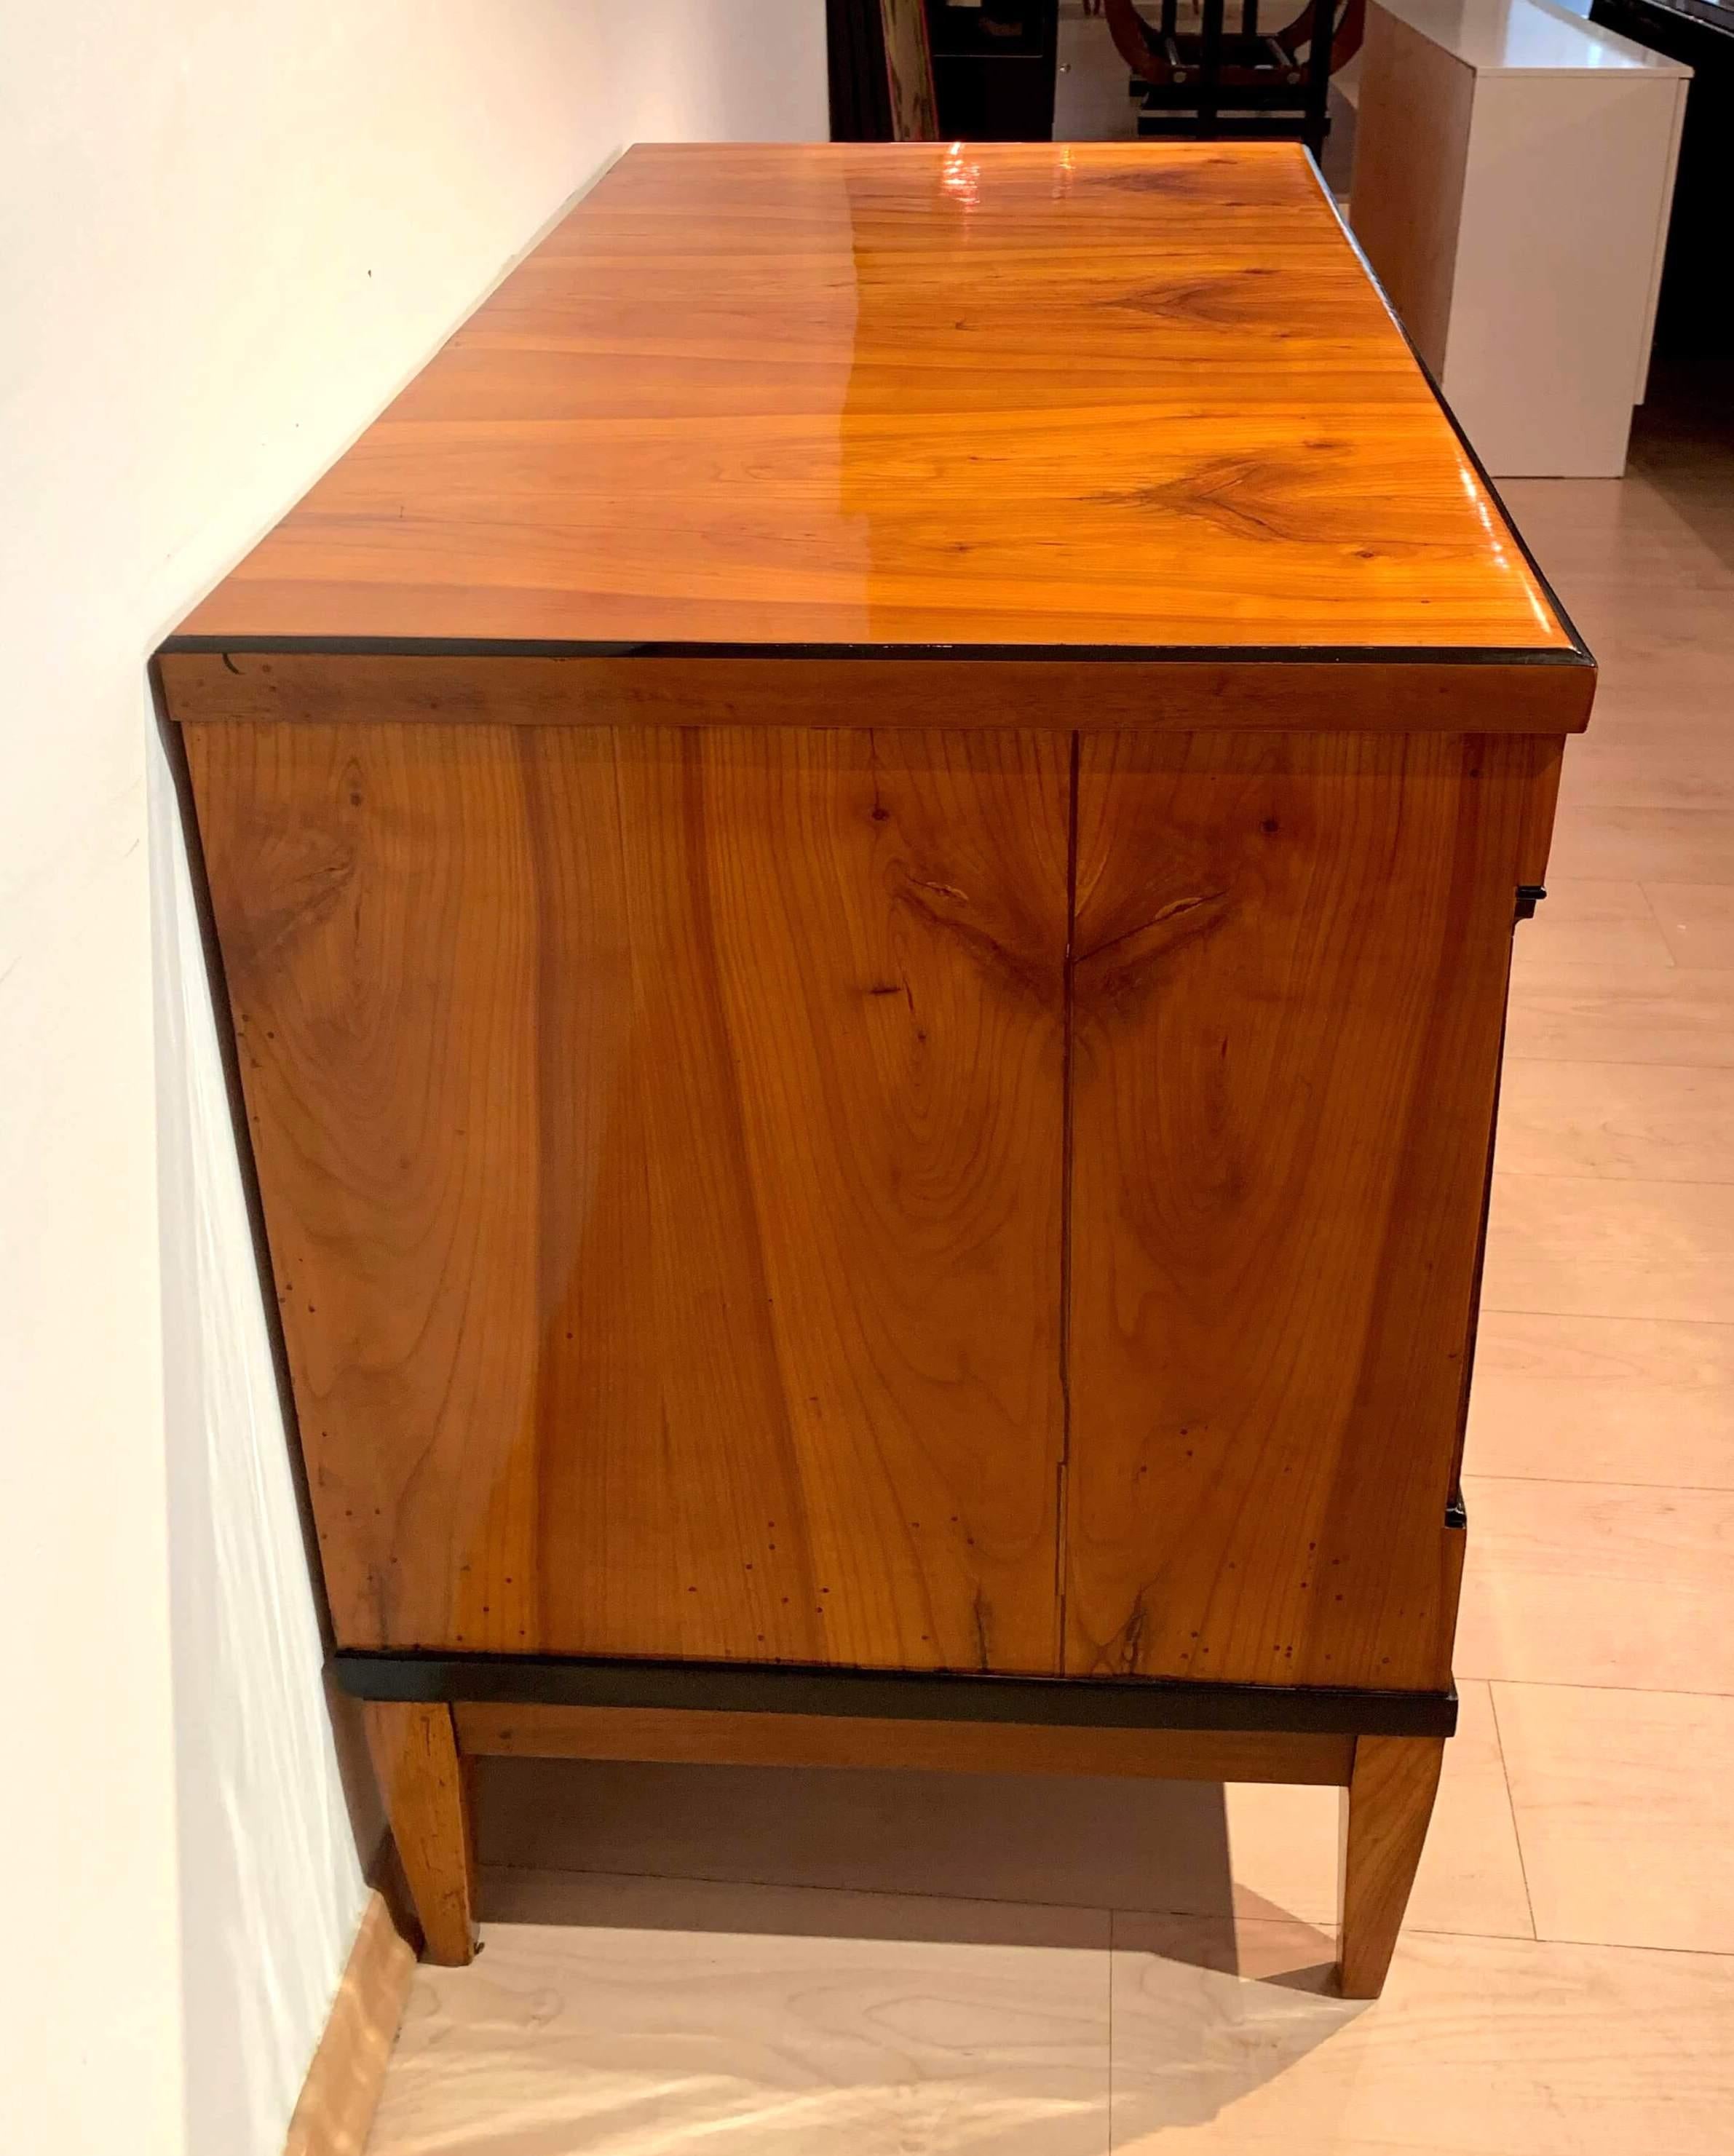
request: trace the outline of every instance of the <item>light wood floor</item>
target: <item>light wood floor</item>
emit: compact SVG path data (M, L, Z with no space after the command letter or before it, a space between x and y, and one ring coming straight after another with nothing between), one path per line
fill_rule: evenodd
M565 2156L563 2152L1043 2156L1136 2149L1311 2156L1726 2156L1734 2148L1734 448L1652 421L1627 483L1524 483L1507 490L1538 554L1604 664L1593 734L1569 752L1549 900L1521 937L1468 1490L1472 1551L1458 1663L1465 1713L1388 1995L1371 2008L1325 1995L1335 1856L1335 1793L848 1775L499 1763L484 1785L486 1950L470 1970L421 1974L370 2148L372 2156Z

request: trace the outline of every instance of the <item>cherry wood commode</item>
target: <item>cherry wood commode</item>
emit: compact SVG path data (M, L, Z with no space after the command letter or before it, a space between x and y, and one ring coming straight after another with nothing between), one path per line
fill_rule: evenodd
M1297 1780L1347 1790L1343 1988L1376 1994L1396 1938L1454 1714L1449 1658L1465 1533L1457 1489L1511 930L1542 884L1562 740L1586 722L1594 674L1398 331L1299 149L1277 145L920 146L636 149L518 270L158 655L192 782L331 1616L436 1959L473 1951L468 1761L499 1753Z

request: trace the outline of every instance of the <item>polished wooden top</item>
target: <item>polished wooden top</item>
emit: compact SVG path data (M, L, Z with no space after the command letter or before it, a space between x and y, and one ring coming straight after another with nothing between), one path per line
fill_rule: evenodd
M1571 652L1573 642L1423 377L1298 146L1276 144L902 145L636 147L516 271L296 508L182 625L184 638L572 644L1102 649L1478 648Z

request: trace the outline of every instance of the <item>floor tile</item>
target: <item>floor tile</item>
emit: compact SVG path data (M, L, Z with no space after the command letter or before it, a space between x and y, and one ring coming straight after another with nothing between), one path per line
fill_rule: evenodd
M1500 481L1501 497L1521 525L1530 544L1543 554L1548 576L1564 578L1574 567L1598 562L1634 577L1654 565L1664 577L1685 566L1682 554L1713 562L1719 558L1675 504L1673 490L1635 464L1624 480L1519 478ZM1664 559L1653 561L1658 546L1666 549Z
M1713 581L1722 567L1717 554L1661 490L1635 477L1623 482L1501 481L1501 494L1568 608L1579 608L1611 583L1617 588L1669 587L1684 578Z
M1623 589L1617 577L1573 576L1565 603L1598 664L1615 679L1644 670L1659 679L1712 678L1717 661L1726 661L1731 645L1729 625L1734 604L1734 584L1726 574L1689 573L1672 589L1665 578L1645 579Z
M1734 811L1734 713L1717 713L1701 704L1688 704L1672 712L1649 696L1625 700L1611 693L1598 696L1590 732L1567 744L1560 797L1559 839L1571 840L1572 827L1586 809L1601 808ZM1552 863L1557 873L1565 856L1557 852Z
M1511 1174L1586 1176L1734 1184L1734 1067L1507 1058L1501 1091L1496 1158L1499 1168Z
M1222 1919L1116 1918L1114 1958L1113 2145L1121 2156L1726 2156L1734 2105L1734 1958L1405 1933L1382 2000L1364 2006L1326 1996L1318 1966L1330 1946L1300 1927L1242 1924L1236 1937Z
M567 2156L567 2152L782 2151L822 2156L917 2156L988 2146L1013 2156L1099 2156L1105 2144L1109 2059L1107 1919L1098 1914L855 1897L568 1876L516 1880L515 1900L539 1920L489 1923L482 1953L469 1969L419 1974L368 2149L369 2156Z
M1484 1281L1484 1307L1491 1310L1718 1322L1734 1322L1734 1189L1731 1186L1593 1177L1495 1174Z
M1670 947L1641 886L1635 880L1582 880L1559 877L1550 873L1547 897L1533 919L1519 927L1513 947L1520 961L1531 966L1591 963L1667 967L1673 963Z
M1688 717L1713 726L1724 721L1730 709L1729 652L1726 648L1675 644L1662 638L1634 648L1602 637L1593 640L1593 653L1598 665L1598 692L1586 733L1593 734L1604 698L1610 721L1627 720L1639 711L1656 716L1663 725ZM1567 762L1573 745L1567 743Z
M1734 581L1708 549L1700 547L1694 561L1679 548L1673 563L1654 562L1658 572L1639 578L1623 575L1617 567L1598 572L1586 569L1570 575L1567 608L1594 655L1689 654L1702 657L1725 654L1730 648L1729 624L1734 614Z
M1567 763L1579 746L1649 729L1659 743L1666 746L1681 726L1702 734L1712 757L1726 754L1729 727L1734 721L1734 700L1730 697L1726 648L1701 645L1639 666L1622 669L1599 665L1593 710L1588 728L1567 744Z
M1470 1476L1464 1485L1469 1517L1468 1555L1454 1661L1459 1678L1734 1693L1734 1492L1517 1480Z
M1575 569L1569 578L1567 608L1601 670L1618 679L1640 660L1654 669L1725 655L1734 644L1730 630L1734 594L1734 570L1696 540L1672 547L1673 560L1664 559L1668 547L1658 548L1641 575L1623 575L1617 566Z
M1507 1059L1646 1062L1734 1068L1734 972L1656 966L1530 963L1520 947L1511 977L1507 1040Z
M1734 1489L1734 1327L1487 1312L1479 1327L1465 1459L1475 1476Z
M1577 805L1559 821L1550 860L1550 873L1557 877L1585 880L1666 880L1701 885L1734 885L1734 810L1701 807Z
M1713 884L1681 880L1649 882L1644 888L1673 962L1681 968L1734 968L1734 886L1719 882Z
M1518 1830L1539 1932L1545 1938L1734 1954L1734 1697L1501 1684L1494 1688Z

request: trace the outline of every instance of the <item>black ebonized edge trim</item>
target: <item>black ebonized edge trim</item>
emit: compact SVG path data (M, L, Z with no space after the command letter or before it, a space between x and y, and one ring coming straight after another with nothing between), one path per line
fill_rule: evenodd
M1326 181L1316 158L1309 149L1308 157L1316 183L1362 271L1377 294L1453 432L1460 448L1499 513L1558 623L1571 640L1575 663L1595 665L1595 659L1527 543L1519 526L1445 396L1428 362L1420 352Z
M1337 1735L1450 1736L1458 1718L1455 1690L1439 1693L1193 1683L1165 1680L1021 1677L960 1673L886 1671L803 1665L752 1665L639 1660L341 1650L333 1663L341 1688L355 1697L381 1701L616 1707L1104 1727Z
M164 640L155 656L227 654L582 659L844 660L1010 664L1050 661L1067 663L1185 664L1357 665L1579 667L1595 663L1578 641L1573 649L1486 646L1158 645L1044 644L786 643L664 642L601 639L413 639L365 636L220 636L176 634Z

